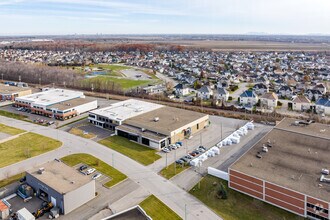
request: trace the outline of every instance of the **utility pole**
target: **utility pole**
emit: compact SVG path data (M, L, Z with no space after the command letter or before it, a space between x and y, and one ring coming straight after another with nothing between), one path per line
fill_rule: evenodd
M167 155L169 153L166 153L166 167L165 165L166 169L168 168Z
M21 75L19 75L19 82L21 82Z
M1 76L2 74L2 81L5 79L3 78L4 74L2 72Z
M176 176L176 150L174 150L174 160L175 158L174 163L174 173Z
M185 218L183 219L187 220L187 204L185 204Z
M222 122L221 125L221 140L223 140L223 135Z

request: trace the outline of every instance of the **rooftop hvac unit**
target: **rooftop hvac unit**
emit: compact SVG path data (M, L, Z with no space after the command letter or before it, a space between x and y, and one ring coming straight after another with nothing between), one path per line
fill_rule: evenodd
M268 152L268 148L264 145L262 149L262 151L267 153Z
M323 174L320 179L321 183L322 182L330 183L330 178L326 178Z
M45 170L46 169L42 167L40 168L39 168L38 172L39 174L43 174L43 173Z
M330 171L329 173L329 169L322 169L321 172L323 175L329 175Z
M155 117L154 120L154 122L158 122L159 121L159 117Z
M144 132L147 130L145 128L141 128L141 131Z

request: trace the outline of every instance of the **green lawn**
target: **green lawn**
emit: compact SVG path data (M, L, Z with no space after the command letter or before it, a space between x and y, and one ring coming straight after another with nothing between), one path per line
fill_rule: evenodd
M0 164L0 168L27 159L55 149L61 146L62 144L61 142L38 134L32 133L25 133L14 139L0 144L0 153L1 157Z
M121 89L125 90L136 87L146 85L152 82L151 80L135 80L124 78L119 78L108 76L98 76L92 78L86 79L85 78L86 82L93 83L95 87L97 86L102 87L100 88L106 87L109 89L111 89L113 84L120 86Z
M160 173L161 175L167 179L169 179L180 173L189 168L191 167L188 165L184 166L176 164L177 163L173 163L171 164L166 168L166 167L161 170ZM176 170L175 168L176 165Z
M157 152L157 151L141 145L131 141L125 138L117 136L113 136L99 141L99 143L104 145L125 155L135 160L144 165L148 165L162 157L155 153Z
M199 190L198 184L191 189L190 193L196 197L204 203L213 210L225 220L265 220L269 219L284 220L294 219L299 220L303 218L276 207L233 190L229 189L226 181L220 179L212 176L208 175L201 180ZM228 200L221 199L216 196L218 191L220 187L220 182L224 185L227 190Z
M0 124L0 132L5 133L11 135L17 135L21 133L26 132L24 130L15 128L13 127L7 126L3 124Z
M158 199L153 195L151 195L139 204L152 219L159 220L178 220L182 219L172 210L161 201Z
M25 176L25 173L21 173L16 175L15 175L0 181L0 188L4 187L8 185L18 181Z
M99 171L105 175L106 175L111 178L111 180L103 185L110 188L112 186L126 179L128 177L122 173L101 160L98 159L91 155L87 154L74 154L65 157L61 159L63 162L70 166L74 166L80 163L86 164L86 165L94 167L97 171Z
M14 113L1 110L0 111L0 115L3 116L10 118L18 119L19 120L27 120L28 117L26 116Z

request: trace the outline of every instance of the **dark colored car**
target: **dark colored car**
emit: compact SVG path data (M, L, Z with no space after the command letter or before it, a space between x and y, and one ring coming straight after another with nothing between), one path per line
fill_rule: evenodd
M82 171L88 168L88 166L87 165L83 165L79 167L79 170Z
M176 160L176 163L181 165L185 163L183 160L179 159L180 160Z

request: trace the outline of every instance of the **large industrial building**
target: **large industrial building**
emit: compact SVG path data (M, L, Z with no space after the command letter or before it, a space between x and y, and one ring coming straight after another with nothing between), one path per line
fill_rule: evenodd
M233 189L301 216L316 219L326 220L330 219L330 176L326 174L330 168L330 130L328 125L313 123L291 119L284 119L270 132L232 165L229 168L229 186Z
M11 85L0 84L0 100L3 101L14 101L15 99L15 98L32 94L32 90L29 88L25 87L9 86Z
M201 113L179 109L142 101L130 99L125 101L116 103L106 108L97 110L90 112L89 121L99 127L115 130L116 135L125 137L133 141L155 149L159 149L168 145L184 139L200 131L209 125L209 116Z
M26 183L33 188L37 196L43 199L52 203L54 207L58 207L62 214L67 214L77 208L81 206L91 200L95 197L95 180L92 180L90 176L83 175L74 169L68 166L61 162L56 161L52 161L42 165L42 168L34 169L27 171L26 176Z
M31 110L31 114L32 113L55 118L61 120L65 120L97 108L97 100L88 98L84 96L83 92L63 89L49 89L49 90L21 97L15 98L15 103L17 107L23 107Z

